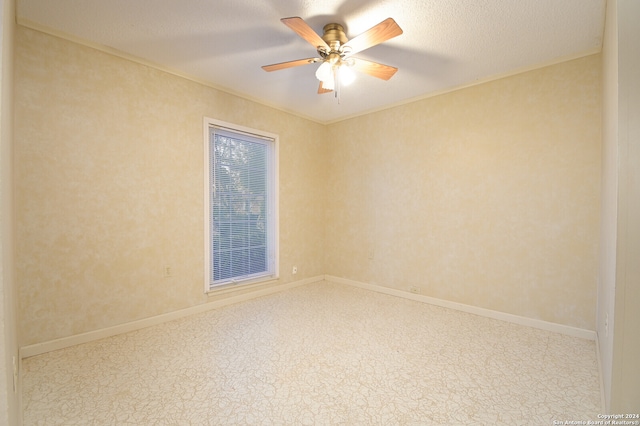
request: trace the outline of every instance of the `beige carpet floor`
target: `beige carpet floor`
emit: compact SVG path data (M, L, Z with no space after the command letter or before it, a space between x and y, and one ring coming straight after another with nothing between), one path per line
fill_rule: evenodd
M23 363L24 425L432 425L552 425L554 421L577 420L596 420L601 408L595 342L473 315L335 283L318 282L145 329L25 359Z

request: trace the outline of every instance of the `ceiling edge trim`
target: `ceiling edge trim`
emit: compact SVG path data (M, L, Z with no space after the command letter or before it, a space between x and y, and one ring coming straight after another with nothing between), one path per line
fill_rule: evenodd
M365 111L360 113L350 115L346 117L321 123L321 124L328 125L370 114L390 109L446 94L498 80L525 73L531 71L551 66L600 53L603 50L599 47L576 54L563 56L548 61L534 65L519 68L505 73L497 74L487 77L478 79L472 82L460 85L423 95L411 98L382 107Z
M169 68L159 64L102 44L91 42L87 40L62 31L56 30L22 18L17 18L17 24L25 28L69 41L73 43L94 49L104 53L161 71L199 84L255 103L264 106L319 124L324 125L328 123L286 108L260 100L244 93L237 92L230 89L176 70Z

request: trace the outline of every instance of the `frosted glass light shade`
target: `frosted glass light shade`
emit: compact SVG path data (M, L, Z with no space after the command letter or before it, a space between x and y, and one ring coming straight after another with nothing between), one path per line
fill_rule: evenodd
M325 82L330 79L333 80L333 76L331 64L328 62L323 62L318 68L315 74L318 80Z
M322 85L324 89L331 90L335 90L335 83L332 73L328 79L324 80Z

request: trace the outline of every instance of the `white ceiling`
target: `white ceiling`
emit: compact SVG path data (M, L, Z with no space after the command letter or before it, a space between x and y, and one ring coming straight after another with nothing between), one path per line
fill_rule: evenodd
M118 51L233 93L325 123L331 122L501 76L597 52L601 49L604 25L605 0L211 0L17 0L17 19L20 24ZM264 65L317 56L314 48L281 22L279 18L300 16L321 36L324 24L335 22L343 25L348 38L352 38L391 16L405 32L401 35L354 56L398 67L400 71L388 82L360 73L354 83L342 90L340 105L332 94L318 95L314 64L267 73L260 68Z

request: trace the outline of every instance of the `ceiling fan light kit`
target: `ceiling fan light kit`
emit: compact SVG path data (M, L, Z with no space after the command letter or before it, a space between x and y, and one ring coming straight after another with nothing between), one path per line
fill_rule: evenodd
M315 48L319 57L303 59L263 66L264 70L269 72L308 64L322 62L314 74L320 82L317 94L333 92L340 101L340 87L350 84L356 78L352 68L383 80L389 80L396 72L397 68L375 62L368 61L352 57L352 55L374 46L399 35L404 32L392 18L388 18L360 35L350 40L346 36L342 25L334 23L326 24L323 29L323 36L321 37L300 17L282 18L281 21L309 43Z
M326 88L330 87L327 83L331 82L331 85L333 85L333 71L334 73L333 67L328 61L324 61L318 68L315 74L316 78L320 81L324 83Z

